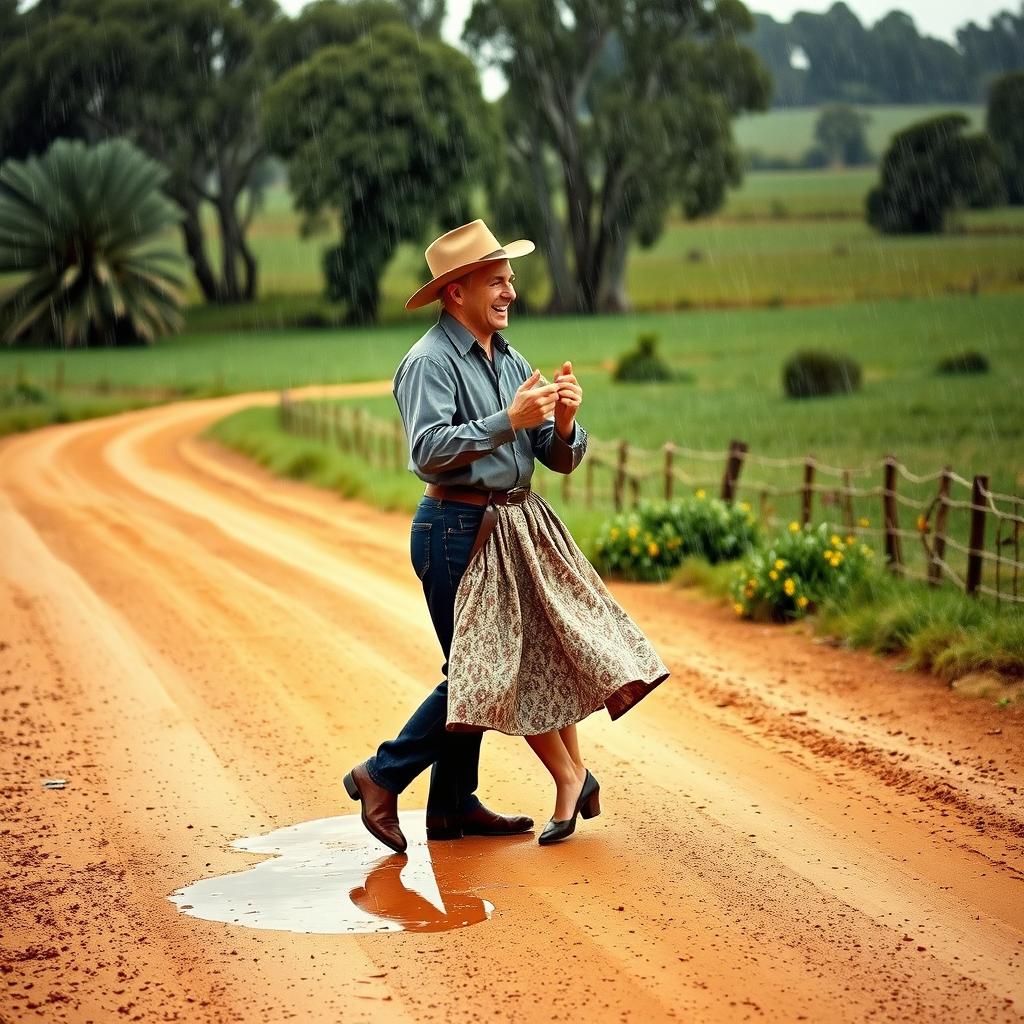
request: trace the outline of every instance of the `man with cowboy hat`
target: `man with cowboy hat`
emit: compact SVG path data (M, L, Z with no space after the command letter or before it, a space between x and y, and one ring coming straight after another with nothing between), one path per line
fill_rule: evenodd
M393 391L403 419L410 450L409 469L428 484L411 527L411 555L446 660L451 647L455 595L466 566L483 545L494 524L494 505L524 501L536 458L555 471L568 474L578 466L586 450L587 434L574 418L583 394L567 360L549 385L499 333L508 325L508 308L516 297L510 260L533 252L535 243L522 239L501 245L481 219L439 236L424 252L432 278L407 300L406 309L416 309L440 298L443 308L438 320L404 356L395 374ZM475 795L481 733L447 731L448 661L442 667L443 678L393 740L382 743L375 754L345 775L344 784L351 799L360 801L362 821L373 836L398 853L407 845L397 817L397 797L427 766L432 766L426 821L428 839L459 838L465 835L511 835L531 830L534 821L526 816L503 816L487 809Z

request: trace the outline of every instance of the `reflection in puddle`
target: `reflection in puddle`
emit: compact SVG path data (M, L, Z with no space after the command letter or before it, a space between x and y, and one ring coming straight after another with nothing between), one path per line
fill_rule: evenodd
M381 848L366 832L357 814L305 822L276 830L266 835L239 839L230 844L236 850L272 856L244 871L198 881L178 890L168 898L189 916L258 928L313 933L357 933L395 931L441 931L478 923L489 917L494 905L472 894L465 869L472 847L469 840L438 844L412 841L406 854L381 856ZM403 812L402 822L408 836L424 830L424 812Z

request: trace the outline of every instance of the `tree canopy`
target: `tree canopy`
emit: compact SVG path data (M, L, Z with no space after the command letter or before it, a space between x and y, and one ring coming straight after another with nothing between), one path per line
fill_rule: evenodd
M886 233L929 233L943 230L948 210L967 206L980 207L996 205L1005 198L995 147L987 134L964 135L969 119L954 112L923 121L896 134L882 160L879 184L867 196L867 217L871 225Z
M1018 15L1005 10L993 16L987 28L970 21L957 31L957 45L920 33L912 17L895 9L870 26L862 22L846 3L839 2L823 13L797 12L788 23L757 13L751 44L770 70L775 82L774 102L779 106L816 105L825 102L892 103L971 102L983 98L993 76L1024 67L1024 3Z
M769 92L768 74L738 36L752 27L748 11L738 0L671 2L667 0L477 0L466 26L463 39L484 63L501 69L510 86L502 102L502 126L507 140L500 174L492 181L493 205L504 233L530 233L542 243L552 285L551 311L621 310L628 307L624 277L628 247L634 239L649 246L658 238L670 207L677 204L689 218L716 209L728 184L739 181L740 163L731 135L731 119L741 111L764 108Z
M989 96L986 121L987 129L995 144L1009 201L1014 204L1024 204L1024 70L1002 76L994 81Z
M267 145L287 159L293 200L309 225L328 209L336 214L342 240L324 257L328 298L347 302L350 322L375 320L379 302L379 279L399 242L418 241L434 219L449 227L469 218L469 188L484 176L497 144L491 115L482 97L477 72L469 60L446 44L419 37L405 25L388 23L347 45L328 46L288 72L266 93L264 111Z

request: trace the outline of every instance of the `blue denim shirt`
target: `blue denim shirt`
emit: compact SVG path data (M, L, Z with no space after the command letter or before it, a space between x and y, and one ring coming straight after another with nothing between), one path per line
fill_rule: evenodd
M533 475L535 457L554 471L568 475L578 466L586 450L587 432L574 420L573 434L567 443L554 428L553 416L535 427L513 430L507 410L517 389L533 373L528 361L497 332L492 337L493 363L470 331L445 310L439 319L406 353L394 374L393 391L407 435L410 454L408 468L424 481L502 490L528 485Z

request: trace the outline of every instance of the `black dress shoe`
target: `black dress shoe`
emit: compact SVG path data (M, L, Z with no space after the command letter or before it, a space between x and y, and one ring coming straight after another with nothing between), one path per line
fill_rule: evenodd
M537 841L541 844L549 844L565 839L575 831L577 814L588 820L600 814L600 785L591 773L587 770L582 789L571 818L564 820L550 819Z
M534 823L531 818L524 816L504 816L491 811L481 804L472 811L454 815L437 815L428 813L426 817L426 833L428 840L458 839L464 836L508 836L523 833L533 828Z
M404 852L407 847L407 841L400 828L397 813L397 795L376 784L370 776L364 762L345 775L343 782L348 795L361 803L361 820L369 832L386 846L398 853Z

